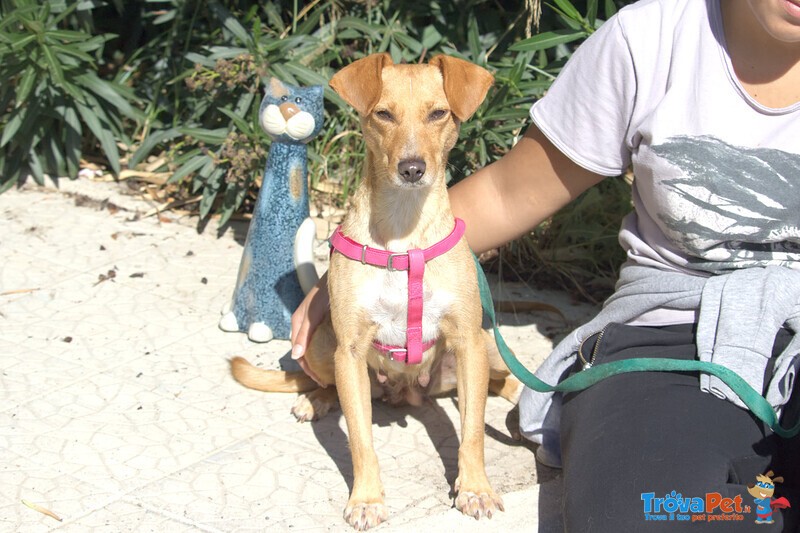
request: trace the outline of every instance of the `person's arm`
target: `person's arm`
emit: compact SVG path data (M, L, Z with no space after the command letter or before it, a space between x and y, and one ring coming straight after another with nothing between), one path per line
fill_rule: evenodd
M449 193L453 214L466 222L466 239L475 253L480 253L505 244L524 234L552 215L591 186L601 181L605 177L587 170L573 162L554 146L539 130L535 125L531 125L524 135L510 151L498 161L476 172L450 188Z
M324 319L330 308L330 303L327 285L327 271L309 292L292 315L291 320L291 338L292 346L291 357L296 360L304 372L322 387L326 387L308 365L304 357L305 351L311 340L314 331Z

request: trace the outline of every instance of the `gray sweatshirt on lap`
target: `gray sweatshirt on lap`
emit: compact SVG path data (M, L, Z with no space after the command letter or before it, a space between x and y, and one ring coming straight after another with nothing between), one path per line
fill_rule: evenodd
M575 330L562 341L536 372L537 377L550 384L555 384L567 375L576 362L578 348L583 340L596 333L612 322L625 323L656 309L699 310L696 339L699 359L722 365L738 373L778 411L788 400L791 394L799 362L800 338L796 335L776 360L771 380L764 384L765 371L776 335L783 326L795 333L800 327L800 272L784 267L749 268L709 277L696 276L632 264L628 264L623 269L615 292L605 303L600 313L591 321ZM525 387L520 402L520 427L524 436L558 455L561 393L539 393ZM718 378L703 374L700 380L700 389L744 407L739 398Z

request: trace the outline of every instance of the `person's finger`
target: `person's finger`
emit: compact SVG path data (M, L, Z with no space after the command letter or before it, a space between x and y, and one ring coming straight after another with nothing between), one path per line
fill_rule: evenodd
M307 361L305 357L302 357L296 361L298 362L304 372L310 377L322 388L326 388L327 384L323 383L313 370L309 366Z

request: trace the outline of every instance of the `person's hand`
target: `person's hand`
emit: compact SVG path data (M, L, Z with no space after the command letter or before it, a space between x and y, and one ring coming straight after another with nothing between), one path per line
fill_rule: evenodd
M305 373L324 388L328 385L322 383L317 375L310 368L304 356L313 334L318 325L322 322L329 309L329 296L327 286L327 272L309 292L293 314L291 320L292 359L296 360Z

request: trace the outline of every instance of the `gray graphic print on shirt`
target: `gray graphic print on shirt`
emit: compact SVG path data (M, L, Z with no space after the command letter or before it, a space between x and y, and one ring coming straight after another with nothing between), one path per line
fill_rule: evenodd
M653 152L681 170L677 177L666 178L661 181L671 192L670 199L658 215L667 237L688 259L693 268L714 272L718 272L750 266L780 265L800 260L800 156L780 150L765 148L746 148L731 145L711 136L677 136L651 148Z

